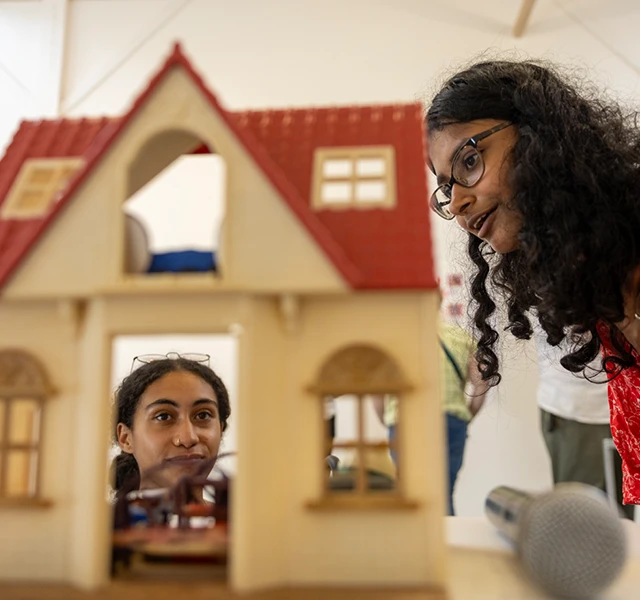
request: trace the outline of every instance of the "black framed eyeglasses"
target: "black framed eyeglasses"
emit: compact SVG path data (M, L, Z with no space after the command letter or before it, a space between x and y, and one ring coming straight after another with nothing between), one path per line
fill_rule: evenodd
M166 354L145 354L134 357L132 363L131 372L143 364L146 364L160 360L167 360L184 359L209 366L210 366L210 355L202 353L188 353L182 354L175 352L170 352Z
M451 176L449 181L437 187L431 196L430 205L433 211L444 219L449 220L454 218L448 207L451 202L452 188L455 183L468 188L476 184L483 177L485 170L485 164L480 151L477 147L478 143L495 133L513 124L509 122L505 122L472 137L462 144L453 157L451 165Z

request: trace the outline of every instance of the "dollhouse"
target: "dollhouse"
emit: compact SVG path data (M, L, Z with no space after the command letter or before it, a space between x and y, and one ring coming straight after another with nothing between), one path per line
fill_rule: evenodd
M0 579L65 583L91 590L108 582L111 529L110 507L105 496L110 424L109 375L112 340L116 335L236 332L239 337L238 466L230 507L233 517L229 586L243 592L283 586L386 586L445 590L443 433L437 387L436 292L428 208L421 106L417 104L230 112L223 107L178 45L125 114L119 117L22 122L0 163L0 531ZM144 227L121 208L128 198L182 155L213 152L225 160L227 172L220 244L209 253L191 249L162 255L150 253ZM325 484L323 406L327 398L351 394L359 406L366 394L394 393L401 416L397 448L400 476L393 490L371 490L361 476L351 491L337 493ZM377 449L362 433L347 445L361 458Z

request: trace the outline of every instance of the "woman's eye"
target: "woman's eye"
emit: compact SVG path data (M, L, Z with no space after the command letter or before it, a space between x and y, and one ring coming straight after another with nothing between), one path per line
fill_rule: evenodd
M194 416L198 420L207 420L215 418L215 416L212 412L208 411L201 411Z
M475 152L474 152L464 157L463 162L464 168L470 171L474 169L477 164L479 159L479 155Z
M161 422L167 421L171 419L171 415L168 413L164 412L156 414L153 418L157 421L163 421Z

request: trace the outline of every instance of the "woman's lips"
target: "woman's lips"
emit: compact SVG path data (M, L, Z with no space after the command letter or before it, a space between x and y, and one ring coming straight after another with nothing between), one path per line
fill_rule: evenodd
M172 457L166 459L166 462L182 464L202 461L206 458L202 455L198 454L187 454L183 455L180 455Z
M488 232L488 230L491 226L493 219L494 214L496 209L494 208L485 216L480 229L476 234L479 238L484 239L484 238Z

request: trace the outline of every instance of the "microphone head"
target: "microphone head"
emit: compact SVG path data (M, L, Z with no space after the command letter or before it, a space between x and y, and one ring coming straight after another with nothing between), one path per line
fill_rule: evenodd
M523 566L535 583L554 596L565 598L590 598L611 585L623 568L627 554L627 543L622 521L600 490L584 484L574 483L557 484L553 492L538 497L531 503L522 519L517 543L518 551Z

